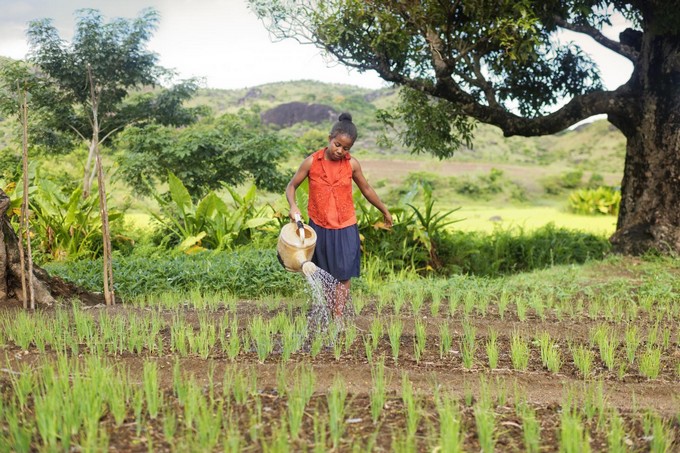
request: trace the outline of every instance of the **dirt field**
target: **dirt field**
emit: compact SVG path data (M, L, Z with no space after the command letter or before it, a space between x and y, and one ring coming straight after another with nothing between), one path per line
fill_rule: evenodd
M532 296L513 292L509 306L500 311L502 294L492 294L488 307L464 300L451 309L452 292L445 292L436 311L432 306L435 301L425 283L422 307L414 314L411 300L361 293L361 313L345 319L344 330L314 353L311 338L286 361L283 356L283 332L273 333L273 348L262 360L252 328L255 318L274 323L279 319L305 316L306 308L284 300L248 301L207 309L194 309L191 302L172 310L130 306L69 308L53 308L40 312L34 328L48 328L60 318L70 318L69 332L75 336L89 324L93 327L75 349L63 352L59 346L42 345L43 353L34 341L24 349L10 339L21 318L19 308L5 308L0 314L2 325L8 328L1 345L0 386L5 407L15 399L21 373L38 372L64 355L87 370L93 356L110 366L108 377L125 380L131 387L123 422L117 423L111 409L104 409L98 421L108 451L193 451L226 449L235 438L244 451L431 451L443 445L440 395L452 396L456 402L463 451L488 451L489 445L480 428L484 401L491 401L493 445L497 451L535 451L525 442L526 408L539 423L539 451L583 451L585 441L594 452L612 449L612 416L624 421L620 440L628 451L677 451L680 434L680 349L678 341L676 298L649 303L648 307L662 306L669 317L636 315L635 328L641 341L633 363L625 361L629 324L606 320L606 295L586 290L571 296L568 306L581 307L569 315L555 304L544 311L514 309L520 297ZM132 329L133 320L154 317L160 329L136 351L111 352L95 339L105 322L121 318ZM188 410L178 385L185 381L196 385L212 415L223 418L214 446L204 437L198 420L186 421ZM313 373L313 393L304 408L298 435L289 435L292 387L296 386L295 374L301 365ZM151 416L150 401L135 403L135 388L148 389L146 371L150 363L156 367L163 406L158 416ZM188 352L176 351L178 324L198 337L212 325L217 337L204 353L193 352L190 340ZM38 421L33 397L29 397L22 417L30 428L30 450L46 449L42 426ZM384 357L386 399L374 423L370 405L376 391L376 368L380 357ZM594 338L605 325L614 341L617 366L609 370ZM558 371L550 371L544 366L538 336L547 333L562 358ZM332 424L330 401L338 377L347 393L340 424ZM643 351L655 348L654 337L662 351L657 375L651 379L642 372ZM580 447L567 448L568 401L574 401ZM220 325L237 318L242 349L230 358L226 343L236 332ZM572 350L579 344L591 353L593 362L586 376L576 365ZM15 446L11 421L0 418L0 446ZM514 363L512 351L519 337L528 349L528 362L524 368ZM366 343L372 342L376 318L385 323L369 361ZM389 329L399 321L403 326L396 360ZM643 285L650 276L618 269L619 276ZM244 398L236 396L237 376L245 376L250 385ZM490 365L488 345L494 335L499 358L493 369ZM416 397L410 410L404 395L404 382L412 384ZM416 354L416 323L424 329L424 349ZM467 366L464 350L472 330L475 347ZM442 350L442 325L451 334L451 347ZM71 442L81 446L86 437L81 427ZM342 431L334 448L332 425ZM170 439L169 420L179 427ZM603 282L594 274L591 290ZM600 271L611 276L614 269ZM639 311L648 303L641 299ZM591 306L602 303L600 311ZM95 353L97 343L103 350Z

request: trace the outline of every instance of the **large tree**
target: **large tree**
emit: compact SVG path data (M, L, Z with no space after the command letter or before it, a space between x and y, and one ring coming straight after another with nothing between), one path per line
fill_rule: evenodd
M383 79L410 89L399 111L408 121L403 138L418 150L428 149L443 157L450 155L458 144L471 138L470 118L500 127L506 136L532 136L556 133L592 115L604 114L627 138L625 167L621 186L622 200L616 231L611 240L618 252L637 254L653 249L676 253L680 252L680 83L680 9L675 0L491 0L419 1L385 0L378 1L250 0L251 6L272 33L279 38L290 37L317 45L343 64L362 70L375 70ZM556 37L561 29L582 34L633 62L634 69L629 81L614 90L604 90L601 84L597 65L574 43L561 43ZM615 13L627 19L631 26L619 34L618 40L609 38L601 31Z
M156 85L166 71L157 65L157 55L145 48L158 22L158 13L152 9L145 10L133 20L118 18L107 23L98 11L91 9L77 10L76 30L70 43L63 40L49 18L30 22L27 34L30 46L30 60L40 72L34 77L44 80L55 96L52 103L44 108L52 114L45 116L42 125L56 137L88 143L89 151L83 174L83 197L89 196L91 185L96 174L102 223L104 292L107 305L115 303L109 225L104 173L102 164L101 147L128 124L149 119L157 109L161 111L161 118L169 119L169 123L187 123L187 115L166 115L169 106L176 110L182 110L183 93L192 92L182 89L160 98L156 108L143 96L134 97L136 102L130 102L129 94L133 91Z

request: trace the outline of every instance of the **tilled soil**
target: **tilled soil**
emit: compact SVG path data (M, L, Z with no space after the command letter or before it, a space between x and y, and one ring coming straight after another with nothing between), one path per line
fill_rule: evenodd
M369 335L370 324L377 315L370 305L362 314L346 320L346 326L355 325L359 333L351 347L338 355L327 345L313 358L308 350L292 354L284 369L292 370L299 364L308 364L315 373L314 394L306 408L300 438L289 440L293 451L315 448L315 419L328 412L326 399L336 378L342 377L348 394L343 437L337 449L347 452L357 445L377 451L393 451L402 439L406 424L405 408L401 398L402 376L408 376L418 396L420 419L415 441L418 451L429 451L437 446L438 422L434 391L455 395L460 400L464 450L479 451L480 447L475 422L474 403L486 389L492 393L495 403L496 430L495 435L497 451L523 451L522 422L515 409L516 397L522 398L534 410L541 427L541 451L557 451L559 443L560 423L566 393L575 392L581 396L601 384L607 408L621 414L625 423L627 447L634 452L650 449L650 436L643 426L643 414L649 409L665 419L671 435L680 440L680 381L676 372L680 357L677 338L673 336L670 347L662 356L661 370L658 379L646 379L633 364L623 372L607 369L596 352L591 374L585 380L571 360L570 344L588 344L590 330L604 321L583 319L578 322L549 316L542 318L532 317L521 322L509 314L502 319L491 310L484 316L471 315L465 322L474 327L476 348L472 368L465 368L462 361L463 319L456 317L418 315L426 327L426 348L418 361L414 353L414 317L405 311L398 317L404 324L398 359L393 359L388 335L385 331L372 358L385 357L387 401L377 424L371 418L372 364L367 360L363 338ZM257 382L257 393L241 404L227 398L222 401L220 410L229 412L238 426L244 448L251 451L265 449L276 435L282 417L287 410L287 397L278 393L278 375L282 367L280 343L262 364L253 350L244 350L232 361L217 345L207 357L123 353L105 357L108 361L129 371L131 381L141 383L144 361L154 361L158 364L160 385L164 392L166 405L180 406L173 393L173 366L177 360L184 376L191 376L208 391L210 371L217 387L228 370L255 374ZM187 439L170 442L163 436L163 417L138 424L130 410L124 424L116 426L110 414L100 421L108 431L111 451L165 451L191 449ZM34 348L24 351L6 344L0 380L4 393L10 390L10 374L29 365L37 367L47 358L56 356L53 352L39 353ZM541 365L539 346L532 340L539 332L548 332L557 344L564 360L559 372L551 373ZM530 355L528 369L520 371L513 368L510 352L510 336L518 333L529 342ZM597 417L585 421L592 450L607 451L607 426ZM277 312L242 300L235 310L243 327L255 315L272 318ZM485 347L491 331L498 333L499 360L496 369L489 368ZM102 313L123 316L146 311L121 305L110 308L95 306L87 309L95 318ZM453 339L451 350L440 352L438 329L442 323L448 323ZM184 320L198 327L199 311L186 309L180 313ZM161 332L165 351L169 351L170 333L168 327ZM622 342L616 354L620 361L626 359ZM168 324L178 313L162 313ZM219 321L224 313L219 310L209 315ZM384 316L386 325L397 318ZM651 327L640 323L641 332ZM83 345L80 356L88 355Z

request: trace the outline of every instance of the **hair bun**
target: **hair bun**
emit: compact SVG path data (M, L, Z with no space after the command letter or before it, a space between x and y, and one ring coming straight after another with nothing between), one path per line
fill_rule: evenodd
M345 113L341 113L338 119L338 121L347 121L352 122L352 118L351 114L344 112Z

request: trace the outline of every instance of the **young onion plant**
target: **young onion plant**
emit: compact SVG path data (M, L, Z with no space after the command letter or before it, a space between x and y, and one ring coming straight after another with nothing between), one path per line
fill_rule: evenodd
M473 410L474 414L476 428L481 450L482 452L487 453L493 452L496 444L496 431L495 426L496 420L496 416L488 384L484 380L480 380L480 396L478 401Z
M462 429L462 419L457 399L451 395L446 394L444 395L437 395L436 402L437 411L439 418L439 446L442 452L458 453L463 451L463 445L464 435Z
M474 356L476 348L475 338L476 336L476 331L475 327L470 324L466 320L463 323L463 335L461 347L462 360L464 368L468 369L468 370L472 368L474 361Z
M498 335L496 331L490 329L489 334L489 338L486 344L486 350L489 367L492 369L496 369L498 367L499 351L497 341L497 337Z
M385 405L386 397L385 359L382 355L371 368L372 382L372 387L369 393L370 401L370 407L372 420L374 424L377 423Z
M426 344L425 326L420 319L416 319L414 326L414 356L417 363L419 363L422 356L425 350Z
M395 363L398 361L401 338L403 327L402 321L398 318L393 318L390 323L388 327L388 335L390 343L392 353L392 357Z
M336 376L327 397L327 401L329 413L329 426L333 448L337 449L341 438L344 433L345 427L345 404L347 395L346 384L340 376Z
M440 347L440 359L442 358L451 351L452 343L452 338L448 322L444 321L439 325Z
M550 371L554 373L558 373L561 367L562 363L561 353L560 353L558 344L553 340L547 332L543 332L536 338L539 345L542 365Z
M510 351L513 368L522 371L526 371L528 367L530 352L528 343L517 330L511 335L511 349Z

